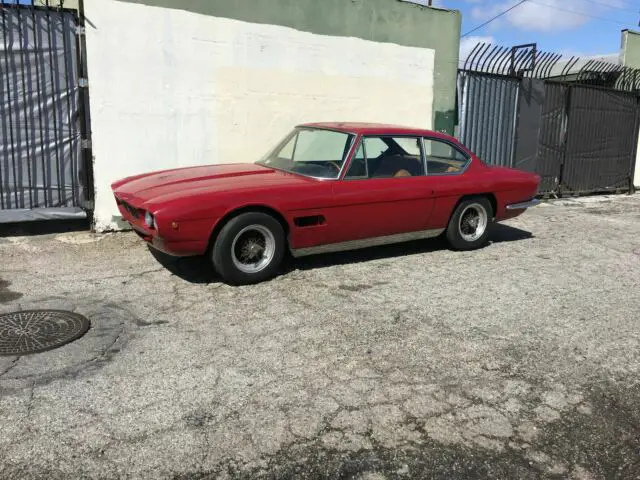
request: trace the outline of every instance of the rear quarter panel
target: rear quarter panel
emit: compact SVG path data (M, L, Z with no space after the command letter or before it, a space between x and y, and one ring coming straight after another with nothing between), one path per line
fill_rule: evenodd
M485 194L493 194L496 200L496 211L494 212L496 221L500 221L515 217L523 213L523 211L510 211L505 208L510 204L529 200L536 195L540 177L534 174L513 169L489 167L475 158L469 168L463 174L437 176L435 188L436 203L430 223L432 228L446 228L453 211L463 197Z
M528 201L537 195L540 182L540 176L532 173L519 170L500 167L493 167L488 169L491 175L495 177L495 194L497 201L497 211L495 212L496 221L500 221L516 217L524 213L524 210L507 210L507 205Z

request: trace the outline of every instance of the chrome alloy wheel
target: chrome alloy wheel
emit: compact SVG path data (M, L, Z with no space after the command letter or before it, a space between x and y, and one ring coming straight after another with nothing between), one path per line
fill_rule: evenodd
M488 215L486 210L480 203L472 203L464 209L459 218L459 225L458 225L460 236L467 242L473 242L481 238L487 229L488 221Z
M248 274L254 274L260 272L270 264L274 257L276 246L275 238L272 232L267 228L261 225L255 224L243 228L234 238L231 248L231 254L233 262L236 268L241 271Z

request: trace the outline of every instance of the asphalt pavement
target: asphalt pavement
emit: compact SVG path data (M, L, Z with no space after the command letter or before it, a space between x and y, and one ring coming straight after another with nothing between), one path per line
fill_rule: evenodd
M61 348L29 356L0 358L0 479L243 478L353 478L374 480L416 478L565 478L582 479L640 478L640 194L551 201L493 229L491 245L475 252L453 252L436 240L307 258L292 262L278 279L246 288L221 285L204 257L177 261L153 253L132 233L95 234L80 232L0 238L0 313L46 308L70 310L88 317L93 325L83 337Z

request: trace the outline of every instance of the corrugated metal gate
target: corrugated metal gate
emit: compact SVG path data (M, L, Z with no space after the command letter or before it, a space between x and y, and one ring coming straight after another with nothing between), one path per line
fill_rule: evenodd
M633 93L621 91L605 90L598 87L584 86L568 86L566 96L568 121L565 148L566 148L560 184L560 192L583 193L595 191L622 191L630 188L635 164L639 114L638 99Z
M523 151L517 142L521 131L530 132L531 128L526 121L531 115L524 115L523 107L527 104L531 92L523 87L523 82L545 76L562 56L554 54L538 52L534 44L511 48L493 46L489 44L480 43L474 48L458 73L458 137L462 143L473 151L484 161L490 164L510 167L522 163L531 163L530 157L534 157L536 152Z
M633 188L632 182L640 122L640 104L637 97L640 87L640 72L604 62L589 61L572 73L579 60L575 56L556 69L562 56L537 52L534 44L511 49L478 44L458 74L459 139L488 164L510 166L536 172L542 177L539 194L575 194L605 191L625 191Z
M0 0L0 115L2 122L0 133L0 223L41 219L86 217L92 197L91 165L83 145L84 133L87 129L85 114L85 97L82 91L79 18L76 10L11 3Z
M541 177L539 193L547 193L556 191L560 182L565 153L567 126L566 95L567 87L561 84L545 82L543 86L543 95L541 99L542 109L540 120L540 127L537 145L537 153L535 161L527 170L537 172Z
M460 109L460 115L459 120L461 141L481 158L488 159L492 164L506 166L512 165L513 159L519 88L520 84L520 79L502 76L479 74L471 72L461 72L458 76L458 86Z

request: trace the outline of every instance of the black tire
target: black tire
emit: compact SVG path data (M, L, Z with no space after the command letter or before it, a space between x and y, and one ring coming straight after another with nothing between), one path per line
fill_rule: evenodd
M492 226L494 213L490 201L485 197L481 196L466 199L459 203L451 217L446 232L446 239L453 250L471 250L481 248L487 244L491 226ZM473 216L473 211L476 211L481 217L484 212L486 220L486 225L482 234L475 238L469 238L471 234L468 232L463 233L462 230L468 228L468 224L461 225L461 217L468 214Z
M264 213L256 212L249 212L238 215L227 222L219 233L213 245L211 256L214 268L226 283L234 285L245 285L258 283L272 278L277 274L285 253L285 235L281 224L272 216ZM248 229L247 234L257 232L265 238L266 243L268 235L264 235L254 228L265 229L263 233L270 232L274 239L273 253L272 257L259 271L253 272L244 271L238 267L233 257L235 255L237 261L241 261L234 251L234 242L239 235L238 241L242 241L243 230ZM236 241L236 249L239 248Z

